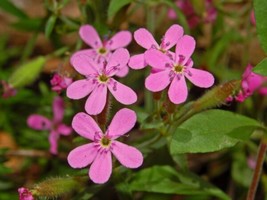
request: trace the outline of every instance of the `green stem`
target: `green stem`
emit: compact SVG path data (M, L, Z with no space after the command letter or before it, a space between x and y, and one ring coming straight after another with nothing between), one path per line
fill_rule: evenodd
M258 148L257 160L256 167L254 171L253 178L248 192L247 199L248 200L254 200L255 198L256 193L260 178L263 166L265 155L265 154L267 150L267 143L266 139L262 139L260 143L259 150Z

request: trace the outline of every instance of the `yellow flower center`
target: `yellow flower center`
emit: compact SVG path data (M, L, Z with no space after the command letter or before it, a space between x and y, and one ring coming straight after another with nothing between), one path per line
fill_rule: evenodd
M100 143L102 147L109 147L111 145L111 141L108 137L104 136L105 137L101 138Z
M104 54L108 53L107 52L107 48L106 50L104 47L102 47L98 49L98 53L103 55Z
M175 65L173 69L176 73L182 73L184 71L184 67L180 65Z
M100 82L105 83L109 80L109 77L103 74L99 76L98 79Z

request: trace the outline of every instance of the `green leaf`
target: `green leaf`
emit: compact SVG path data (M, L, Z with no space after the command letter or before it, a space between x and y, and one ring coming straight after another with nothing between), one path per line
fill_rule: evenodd
M12 3L8 0L0 0L0 8L5 11L19 18L24 19L28 18L28 17L22 10L17 7Z
M36 79L40 73L45 62L45 57L41 56L40 56L35 59L29 62L24 64L15 70L11 76L10 77L8 82L14 87L16 88L18 87L22 87L31 83L36 80Z
M256 26L259 39L262 47L265 52L266 54L267 52L267 19L266 21L267 15L267 7L266 0L254 0L254 6L256 22Z
M46 23L45 30L45 35L48 39L53 30L57 19L57 16L55 15L51 15L48 19Z
M210 152L221 150L221 149L234 146L238 142L242 140L248 140L250 136L255 128L260 128L261 124L255 120L244 116L227 111L219 110L215 110L217 109L203 112L195 115L191 118L183 123L175 132L171 141L170 148L171 154L187 153Z
M142 170L135 175L129 185L130 189L134 191L138 191L153 192L167 194L193 195L208 195L215 196L221 199L227 200L231 199L219 189L206 182L196 175L186 171L180 171L178 172L174 169L169 166L154 166L149 168Z
M128 4L129 4L133 1L131 0L111 0L108 8L108 18L110 18L114 16L120 9Z
M264 58L262 61L253 68L253 71L258 74L265 76L267 76L267 58Z

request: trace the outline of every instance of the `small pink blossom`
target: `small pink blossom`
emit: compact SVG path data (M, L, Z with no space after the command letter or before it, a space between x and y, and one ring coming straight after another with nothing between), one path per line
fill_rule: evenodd
M267 82L267 77L257 74L252 71L253 66L249 64L248 64L242 76L241 86L241 90L239 91L237 95L233 96L236 101L241 102L245 101L248 97L250 97L253 93L257 91L262 95L267 95L267 88L262 86L264 85L263 84ZM234 99L232 98L230 97L228 100L230 101Z
M137 168L141 166L143 162L143 157L140 151L135 148L122 143L115 140L124 135L131 130L134 126L136 122L136 116L135 112L129 109L124 108L118 111L115 115L108 128L104 134L92 117L84 113L79 113L75 115L72 122L72 126L75 131L81 136L92 141L92 143L86 144L78 147L74 149L69 153L68 158L68 162L72 168L83 168L91 164L89 171L89 176L92 181L96 183L101 184L107 182L111 175L112 171L112 158L111 154L113 154L122 165L128 168Z
M101 113L105 106L107 98L107 93L108 91L114 96L116 100L123 104L127 105L132 104L137 101L137 96L135 92L130 88L111 78L124 68L126 67L130 56L128 50L123 48L119 48L110 57L107 62L97 62L90 57L86 54L74 54L71 58L71 62L75 69L81 74L85 76L85 79L79 80L72 83L67 89L67 96L72 99L79 99L83 98L88 95L89 95L85 105L85 109L89 115L95 115Z
M72 128L66 125L61 121L63 121L64 111L64 102L62 98L58 96L54 98L53 105L53 119L51 120L41 115L37 114L33 114L28 117L27 122L28 126L36 130L49 130L50 132L49 138L50 146L50 151L53 155L58 153L58 140L61 134L66 136L71 134L72 130Z
M181 9L187 20L188 24L191 29L196 27L201 21L202 20L206 23L212 23L216 20L217 16L217 11L212 2L212 0L205 0L205 8L204 12L202 16L199 16L195 10L191 2L187 0L176 0L175 2L178 8ZM168 13L168 17L171 19L177 19L177 16L174 10L172 9L170 9Z
M212 74L206 71L192 68L193 66L193 62L191 58L190 58L195 48L195 41L193 37L186 35L185 34L178 42L176 46L175 58L173 59L159 51L152 49L148 50L145 54L145 58L149 65L154 69L159 71L155 73L152 73L146 78L145 83L146 88L152 92L156 92L164 90L169 84L170 86L168 92L168 94L170 101L176 104L183 103L187 98L188 93L186 84L185 77L191 81L195 85L199 87L206 88L211 87L214 83L214 78Z
M68 77L62 76L56 73L50 81L52 88L52 90L58 93L59 93L63 90L65 90L73 81L71 80L73 79Z
M147 29L143 28L141 28L134 32L134 38L135 40L139 45L147 50L153 48L158 50L168 55L169 56L173 56L173 53L169 51L171 48L175 46L178 41L183 35L184 32L182 27L176 24L170 27L162 38L160 46L158 43L157 43L152 35ZM134 69L140 69L144 68L147 64L145 60L144 53L140 53L142 54L138 54L131 57L129 62L129 66Z
M85 43L91 47L91 49L80 50L74 54L86 54L91 57L98 62L98 61L102 60L103 61L107 60L115 50L120 48L125 47L131 43L132 37L131 32L127 31L121 31L117 33L112 37L109 39L104 39L102 42L97 32L93 26L87 24L80 27L79 34L81 38ZM115 75L122 77L126 76L129 70L128 67L126 67L122 69Z
M14 88L13 87L12 85L3 80L1 80L2 88L3 92L2 97L4 98L8 98L12 96L15 96L17 92L18 91Z
M18 189L19 196L19 200L34 200L34 198L32 194L27 188L22 187Z

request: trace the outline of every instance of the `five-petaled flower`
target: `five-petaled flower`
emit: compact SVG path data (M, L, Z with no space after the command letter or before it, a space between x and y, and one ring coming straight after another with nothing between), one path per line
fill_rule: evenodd
M27 188L22 187L18 189L19 196L19 200L34 200L34 198L32 194Z
M62 122L64 114L64 102L62 98L58 96L54 98L53 103L53 119L51 120L41 115L37 114L33 114L28 117L27 122L28 126L36 130L49 130L50 132L49 138L50 146L50 151L53 155L58 153L58 140L60 135L64 135L66 136L72 133L72 128L68 126L63 123Z
M132 40L132 36L130 31L121 31L117 33L112 37L109 39L104 39L103 42L101 40L97 32L93 26L87 24L80 27L79 34L83 41L92 48L90 49L81 50L75 53L74 55L86 54L98 62L108 60L110 56L115 50L120 48L125 47L130 44L131 40ZM125 68L120 69L116 75L121 77L125 76L128 72L128 67L123 67Z
M190 58L195 48L195 41L193 37L186 35L185 34L178 42L176 46L175 58L173 59L168 56L157 50L153 49L148 50L145 54L145 58L148 63L153 69L157 70L157 73L152 73L146 78L145 83L146 88L151 91L154 92L162 91L170 84L168 92L169 99L176 104L183 103L187 98L188 93L186 84L185 77L191 81L195 85L199 87L206 88L211 87L214 83L214 78L212 74L206 71L192 68L193 62L191 58Z
M158 43L157 43L152 35L147 29L143 28L138 29L134 34L134 38L138 44L147 50L152 48L160 51L171 57L173 57L173 53L169 50L173 47L175 46L178 41L183 35L184 32L182 27L176 24L170 27L162 38L160 46ZM140 54L138 54L131 57L129 62L129 66L134 69L140 69L144 68L147 64L146 60L144 56L144 53Z
M86 102L85 107L86 112L91 115L95 115L101 113L105 106L107 98L107 94L108 90L109 90L116 100L123 104L127 105L132 104L137 101L137 96L135 92L130 88L120 83L113 78L112 77L118 73L122 69L126 67L130 56L128 51L124 48L120 48L115 51L110 57L107 61L97 62L85 54L74 54L71 58L71 62L74 67L78 72L86 77L86 79L79 80L72 83L67 89L67 96L72 99L80 99L90 94Z
M89 172L89 176L93 182L101 184L107 182L111 174L112 170L112 158L111 154L113 154L122 165L128 168L137 168L142 165L143 161L143 157L140 151L135 148L122 143L115 140L119 137L125 134L132 129L136 122L136 116L135 112L129 109L125 108L118 111L115 115L105 133L103 133L92 117L84 113L79 113L74 116L72 124L73 129L81 136L93 141L92 143L86 144L78 147L71 151L68 156L68 162L72 168L82 168L87 166L91 164Z

